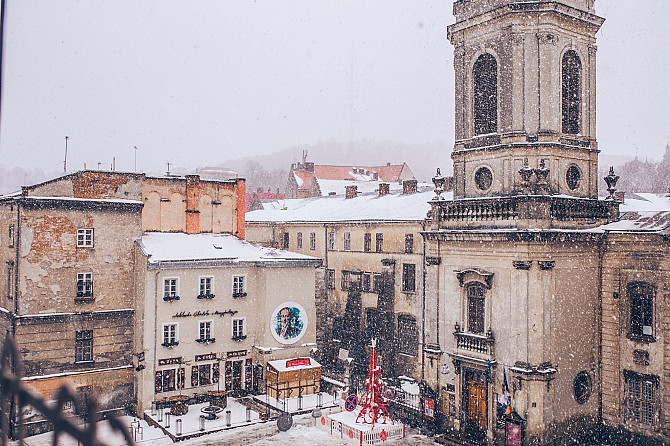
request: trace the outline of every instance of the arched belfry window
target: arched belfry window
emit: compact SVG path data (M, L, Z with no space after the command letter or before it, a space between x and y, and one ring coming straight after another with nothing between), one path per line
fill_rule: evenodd
M497 133L497 105L498 101L497 84L497 60L490 54L486 53L479 56L473 67L474 87L474 117L475 135L493 133Z
M572 134L580 134L581 91L581 62L577 54L574 50L569 50L564 55L562 61L562 129L563 133Z

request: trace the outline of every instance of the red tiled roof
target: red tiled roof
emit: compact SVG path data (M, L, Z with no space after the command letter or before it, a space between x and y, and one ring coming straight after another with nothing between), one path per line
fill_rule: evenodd
M313 175L315 174L310 172L294 171L293 173L302 180L303 184L297 188L300 190L309 190L311 189L311 185L315 175Z

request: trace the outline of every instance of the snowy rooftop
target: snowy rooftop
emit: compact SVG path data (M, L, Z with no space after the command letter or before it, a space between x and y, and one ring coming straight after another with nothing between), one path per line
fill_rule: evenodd
M639 193L627 195L623 203L620 207L620 220L601 227L604 230L614 232L656 232L665 230L670 227L670 194Z
M271 366L279 372L294 371L315 368L321 366L318 362L311 358L299 358L303 361L295 363L299 365L290 366L286 366L295 360L290 359L280 360L276 360L268 361L267 364Z
M320 260L310 256L253 244L229 234L195 234L150 232L145 234L137 243L144 254L148 256L149 263L185 261L221 260L235 262L270 262L301 261L312 262Z
M343 196L331 196L300 199L289 199L266 205L264 210L252 211L246 214L246 221L250 223L273 222L321 222L344 221L423 221L430 208L429 202L435 195L432 188L426 188L417 193L404 195L397 191L380 197L377 192L361 194L354 198L347 199ZM451 193L444 193L445 198L451 198Z

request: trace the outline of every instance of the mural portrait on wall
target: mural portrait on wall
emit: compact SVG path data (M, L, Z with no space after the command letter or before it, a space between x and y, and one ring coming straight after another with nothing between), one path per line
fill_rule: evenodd
M284 302L274 309L270 323L271 333L276 340L283 344L291 344L297 342L305 333L308 323L307 315L303 307L299 304L292 302Z

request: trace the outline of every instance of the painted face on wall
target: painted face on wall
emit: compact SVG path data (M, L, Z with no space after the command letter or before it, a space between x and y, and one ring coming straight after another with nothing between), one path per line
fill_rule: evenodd
M307 316L303 307L297 303L289 302L285 302L277 307L274 312L270 324L271 333L276 340L283 344L291 344L295 342L303 336L307 325Z

